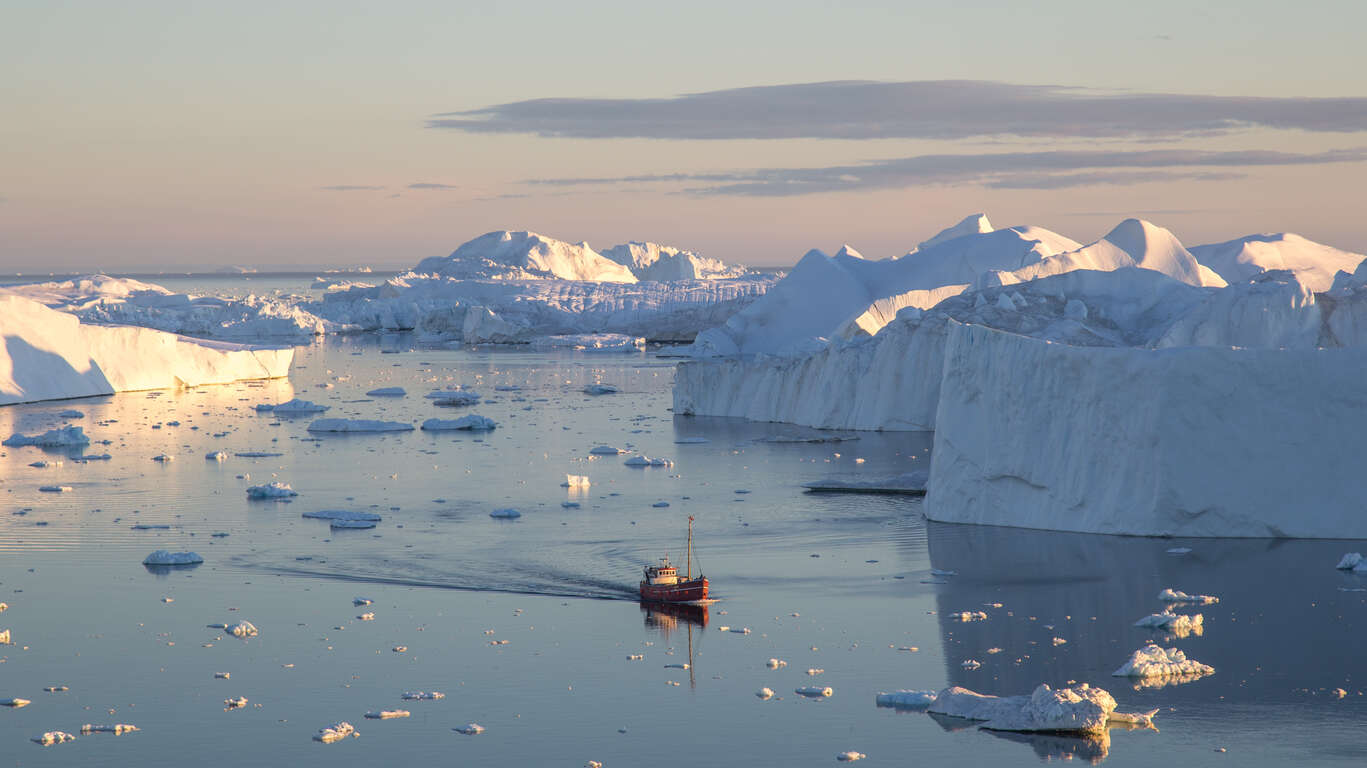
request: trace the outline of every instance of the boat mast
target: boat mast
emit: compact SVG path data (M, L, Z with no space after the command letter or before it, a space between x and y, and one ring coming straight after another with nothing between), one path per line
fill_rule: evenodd
M686 580L691 580L691 555L692 525L695 517L690 515L688 519L689 522L688 529L687 556L686 561Z

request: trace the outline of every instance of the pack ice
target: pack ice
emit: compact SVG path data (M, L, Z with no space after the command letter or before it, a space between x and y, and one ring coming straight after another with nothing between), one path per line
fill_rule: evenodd
M108 394L124 391L186 387L254 379L278 378L287 375L293 355L293 349L241 345L188 338L147 328L94 325L5 290L0 290L0 405Z

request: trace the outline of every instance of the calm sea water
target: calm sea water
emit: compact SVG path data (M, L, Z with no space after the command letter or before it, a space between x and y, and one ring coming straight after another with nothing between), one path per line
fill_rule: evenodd
M1367 752L1367 662L1363 655L1367 579L1334 571L1338 557L1363 543L1247 540L1155 540L927 524L915 497L803 494L800 483L828 476L875 477L927 466L929 434L862 434L843 442L773 442L823 434L790 426L673 417L669 411L672 364L644 355L545 354L415 347L410 338L366 336L301 347L291 379L0 408L0 433L41 431L63 423L56 413L69 407L109 461L78 464L62 453L11 447L0 459L0 629L11 629L14 644L0 647L0 696L32 699L26 709L0 709L0 762L17 765L173 765L194 759L297 766L437 764L606 766L829 765L846 749L868 754L865 764L1012 765L1067 758L1119 765L1360 765ZM985 693L1012 694L1075 680L1109 688L1127 710L1159 709L1158 731L1113 731L1108 742L992 734L965 723L875 707L877 691L963 685ZM1131 624L1162 607L1154 597L1164 586L1218 595L1201 635L1172 642L1218 671L1211 678L1139 691L1109 673L1154 635ZM666 552L680 560L688 515L696 517L696 550L719 600L704 616L656 614L632 599L641 566ZM408 421L478 412L500 423L494 433L311 436L307 418L279 419L251 407L298 396L332 406L328 415ZM77 732L83 724L136 724L141 732L42 747L28 740L48 730ZM375 530L338 531L300 514L318 509L372 510L385 518ZM634 469L587 452L602 443L671 459L673 468ZM197 550L206 560L200 567L153 573L140 561L160 548ZM486 402L469 409L436 408L422 394L457 385L480 391ZM273 480L290 483L301 494L289 503L248 501L244 488ZM310 739L319 728L342 720L355 724L361 737L326 746ZM246 620L260 627L260 637L240 641L206 625ZM591 398L580 391L594 381L620 385L622 394ZM793 690L814 683L834 688L829 699L807 700ZM405 386L406 398L367 398L364 392L382 386ZM367 710L409 709L406 720L365 720ZM560 488L566 473L591 477L587 493ZM441 690L443 700L403 702L405 690ZM518 521L492 520L490 510L519 508ZM985 621L959 622L950 613L985 610ZM475 737L451 730L473 721L488 729ZM223 700L239 695L250 703L229 712ZM73 487L67 494L39 493L49 483ZM222 463L203 459L211 449L230 454Z

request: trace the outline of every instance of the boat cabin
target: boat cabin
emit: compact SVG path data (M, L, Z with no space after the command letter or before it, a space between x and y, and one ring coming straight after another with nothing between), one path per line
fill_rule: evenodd
M661 560L660 566L645 566L644 573L646 583L653 586L658 585L673 585L679 582L676 567L672 566L667 556Z

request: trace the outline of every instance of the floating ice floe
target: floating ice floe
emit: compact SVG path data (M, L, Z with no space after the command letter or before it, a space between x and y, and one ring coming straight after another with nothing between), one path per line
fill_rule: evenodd
M1197 595L1190 595L1182 591L1166 588L1156 597L1160 601L1169 603L1208 604L1214 604L1219 602L1219 598L1214 596L1195 594Z
M60 485L46 485L38 487L38 491L46 493L63 493L70 492L73 490L73 486Z
M258 411L267 410L277 415L296 415L320 413L329 410L331 406L325 406L309 401L296 398L285 402L264 407L260 405L256 406Z
M836 761L847 762L851 762L861 760L867 758L866 754L851 750L836 754Z
M437 700L445 698L445 694L440 692L409 691L403 693L401 698L405 700Z
M346 722L340 722L333 725L322 728L313 738L317 741L328 744L356 735L355 728L350 724Z
M235 453L235 456L245 458L269 458L280 457L285 454L278 452L254 451L241 451Z
M937 696L937 692L932 690L901 690L890 692L881 692L876 695L876 706L888 708L924 710L932 704Z
M405 422L339 418L327 418L313 421L307 428L308 433L371 433L412 431L414 428L412 424Z
M605 445L598 445L589 450L589 455L619 455L628 453L628 451Z
M29 436L16 433L0 444L7 447L33 446L42 447L61 447L87 445L92 441L84 434L82 426L69 425L37 435Z
M670 507L669 502L665 501L660 501L652 504L651 506L654 508L666 508Z
M774 696L774 691L767 687L763 687L754 695L763 700L768 700Z
M499 509L496 509L489 513L491 517L501 519L513 519L521 517L521 514L518 510L510 508L503 508Z
M1356 571L1367 571L1367 562L1361 553L1355 552L1351 552L1344 555L1335 567L1339 570Z
M215 672L213 675L214 679L221 679L226 680L231 679L231 674L228 672Z
M385 719L406 718L412 714L406 710L380 710L378 711L370 711L365 714L365 718L370 719Z
M353 605L358 607L363 606L371 605L373 603L372 599L361 597L357 597L353 598Z
M625 460L624 465L631 467L673 467L673 461L663 458L653 458L643 455L633 456Z
M293 490L288 484L277 482L272 482L265 485L248 487L245 492L249 498L260 499L274 499L298 496L298 492Z
M963 612L947 614L947 618L955 619L964 622L968 622L984 620L988 618L986 613L982 611L965 611Z
M153 461L164 462L162 463L174 461L174 456L167 454L163 453L153 457L152 458Z
M174 552L163 549L154 551L143 560L144 565L172 566L197 564L204 562L203 556L191 551Z
M225 631L234 636L240 638L255 637L259 635L259 629L248 621L244 620L224 627Z
M1114 672L1111 676L1138 678L1144 679L1155 678L1197 679L1214 673L1214 668L1196 661L1188 659L1181 650L1174 648L1164 648L1152 644L1134 652L1129 660Z
M31 701L26 699L14 697L15 698L8 698L0 699L0 706L3 706L13 708L20 708L30 705Z
M771 658L766 661L766 667L770 669L778 669L787 666L787 662L777 658Z
M570 488L585 488L590 487L591 483L588 476L576 475L572 475L566 474L566 480L561 485L561 487Z
M543 350L569 349L586 352L613 353L623 353L638 352L646 346L646 338L624 334L598 333L596 334L575 334L544 336L531 339L529 344L532 349Z
M329 527L333 530L363 530L374 529L377 522L365 520L332 520Z
M835 478L828 478L802 484L808 491L829 492L896 494L919 495L926 493L928 471L914 471L891 477L862 480Z
M576 501L561 501L561 507L567 509L576 509L581 507L580 503Z
M1184 615L1166 611L1161 613L1151 614L1135 622L1134 626L1144 628L1164 630L1180 638L1186 637L1192 634L1200 635L1203 631L1203 614Z
M28 466L35 468L51 468L63 466L63 461L38 460L40 461L31 462Z
M1128 723L1147 716L1151 725L1152 712L1146 716L1124 715L1114 718L1115 700L1107 691L1083 683L1070 688L1052 689L1043 683L1029 695L1001 697L980 694L957 686L942 690L926 709L931 713L982 721L981 727L991 730L1089 735L1104 734L1112 718Z
M11 634L11 630L5 629L7 630L0 630L0 645L7 645L12 644Z
M347 521L378 522L382 521L382 516L375 513L361 511L343 510L316 510L302 513L301 518L320 519L332 521Z
M457 727L453 729L458 732L467 735L477 735L483 733L486 729L482 726L476 723L470 723L462 727Z
M366 612L357 616L357 619L361 621L375 621L375 616L374 612Z
M978 661L973 659L966 659L961 663L961 667L966 670L975 670L981 668L982 664Z
M406 390L402 387L387 387L374 389L364 393L368 396L375 397L399 397L406 396Z
M795 689L796 694L811 698L823 698L833 696L833 688L820 686L805 686Z
M495 421L489 418L474 414L470 414L453 420L447 420L434 418L425 420L420 427L425 431L489 431L498 427Z
M594 396L620 393L621 390L617 386L605 384L591 384L583 387L583 393Z
M228 455L225 451L212 451L205 454L205 459L208 460L221 462L227 459Z
M86 735L98 733L105 733L119 735L126 733L140 731L138 727L128 724L102 725L86 724L81 727L81 735Z
M72 734L60 731L44 732L41 736L32 738L33 741L44 746L74 741L76 737Z
M446 407L461 407L474 405L480 403L481 397L477 392L462 390L458 391L439 391L429 393L426 397L432 400L434 405Z

